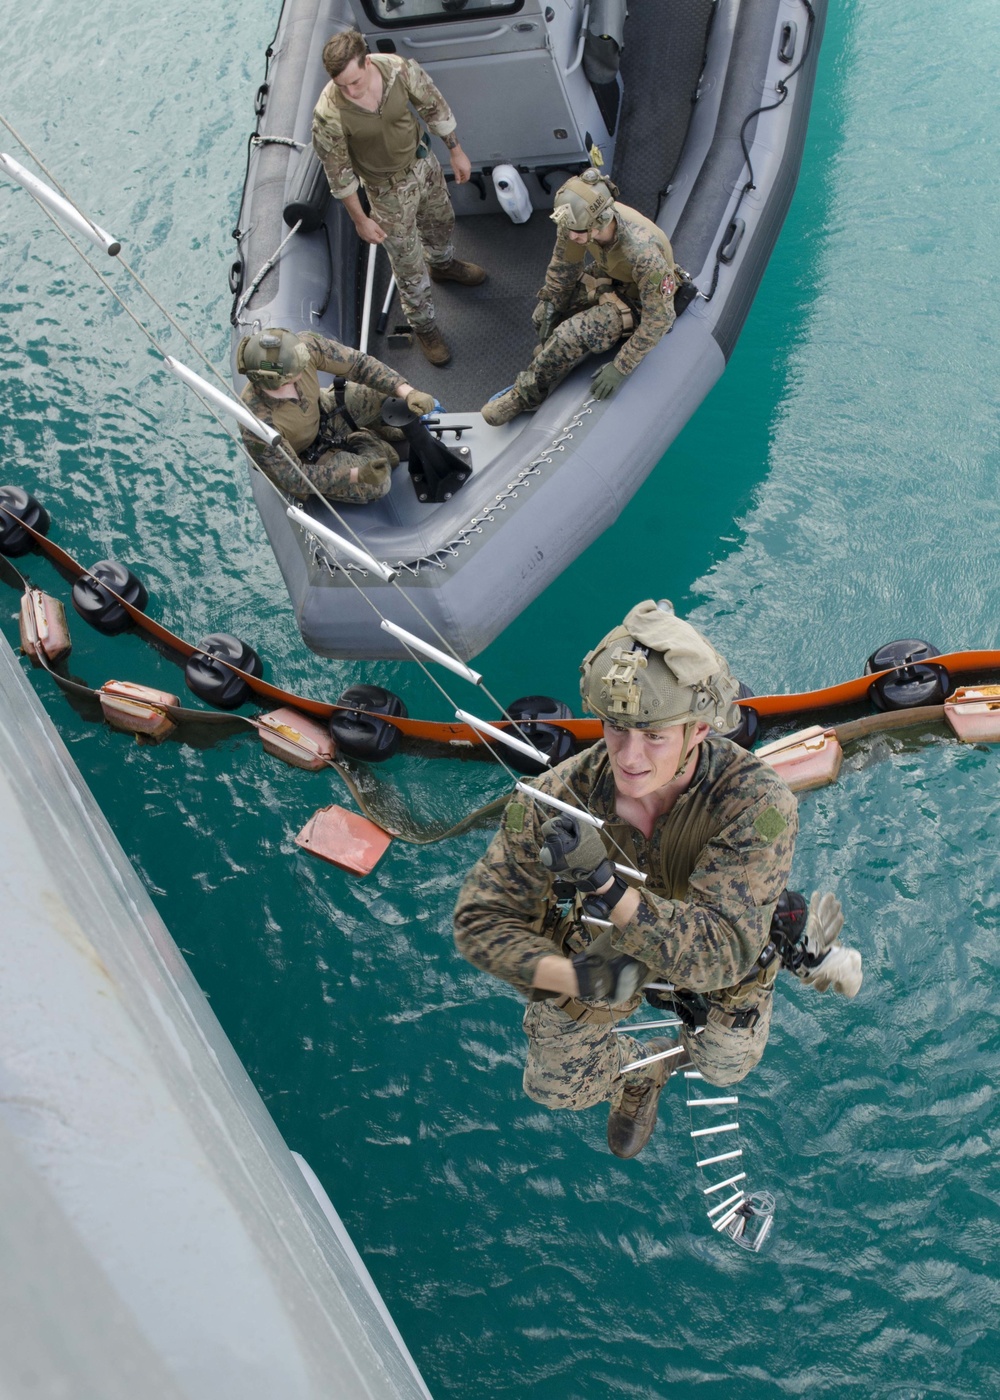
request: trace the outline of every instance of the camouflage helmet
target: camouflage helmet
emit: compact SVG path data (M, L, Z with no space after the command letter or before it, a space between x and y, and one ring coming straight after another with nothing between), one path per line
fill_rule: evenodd
M674 616L671 603L648 600L631 609L622 625L612 630L584 660L581 667L581 693L585 706L598 717L618 727L644 729L705 722L718 732L727 733L740 724L740 709L736 703L739 687L722 656L690 624Z
M242 339L237 349L237 369L254 384L265 389L277 389L297 378L312 363L309 351L300 338L287 329L274 327Z
M614 201L618 195L617 187L606 177L593 167L589 167L578 176L574 176L563 184L555 195L552 218L560 227L572 232L588 232L592 229L605 227L614 219Z

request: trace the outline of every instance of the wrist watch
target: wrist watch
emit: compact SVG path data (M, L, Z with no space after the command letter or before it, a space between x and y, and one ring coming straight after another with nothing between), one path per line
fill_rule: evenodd
M612 885L602 894L593 893L586 896L583 901L584 912L592 918L608 920L610 914L630 887L617 873L613 879Z

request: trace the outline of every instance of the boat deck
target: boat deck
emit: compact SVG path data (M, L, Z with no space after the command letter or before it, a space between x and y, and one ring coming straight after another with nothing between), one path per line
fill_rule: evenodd
M434 292L440 327L452 351L452 362L443 368L429 365L418 347L392 345L373 326L368 348L420 387L435 392L447 411L473 411L509 384L530 359L535 340L530 314L552 250L554 229L546 213L537 211L526 225L514 225L504 213L462 213L461 204L478 202L478 195L463 189L455 201L461 207L455 239L457 255L485 266L489 279L478 289L441 283ZM622 60L623 93L614 175L624 201L654 219L682 148L703 63L708 28L713 10L712 0L643 0L630 8ZM386 258L378 258L373 306L381 308L390 276ZM396 298L388 320L388 332L404 321Z

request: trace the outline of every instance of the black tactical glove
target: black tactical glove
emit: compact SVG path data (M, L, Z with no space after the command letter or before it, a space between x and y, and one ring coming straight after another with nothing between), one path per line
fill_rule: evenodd
M650 976L650 970L645 964L612 948L609 931L605 931L585 950L572 958L578 981L580 998L591 1000L607 1000L613 1005L619 1005L628 1001Z
M569 883L584 893L592 893L608 883L614 877L614 870L597 829L569 814L561 814L546 821L541 829L544 840L539 852L539 861L561 882Z

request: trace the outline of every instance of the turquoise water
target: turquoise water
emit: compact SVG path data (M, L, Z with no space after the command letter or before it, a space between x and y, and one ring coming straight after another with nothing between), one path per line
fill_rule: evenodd
M837 888L867 971L862 994L849 1006L782 980L769 1052L740 1095L751 1180L778 1197L776 1234L765 1257L749 1257L708 1232L690 1164L687 1112L674 1091L650 1150L632 1165L608 1157L600 1111L559 1119L521 1096L518 1002L453 955L448 923L455 892L485 833L422 851L396 843L372 877L360 882L300 855L291 839L315 807L343 798L336 781L283 768L244 737L142 748L103 727L35 672L33 680L287 1138L325 1181L436 1396L635 1397L993 1397L1000 1389L996 1344L997 1146L997 751L956 746L935 726L853 748L838 785L804 798L794 880ZM994 148L1000 11L972 0L846 0L830 12L802 178L785 230L728 373L621 521L487 651L482 668L503 699L539 689L573 700L580 655L640 597L670 596L702 625L756 690L798 689L856 675L871 648L896 636L924 635L943 648L998 645L995 257L1000 208ZM329 698L362 674L404 692L414 713L441 717L443 701L404 666L322 662L304 652L234 452L25 196L0 188L0 391L4 479L34 488L54 513L54 537L85 562L112 554L142 568L155 614L190 639L223 628L253 640L280 682ZM2 109L94 216L124 239L129 258L222 366L228 346L226 275L252 101L277 13L182 2L152 16L106 0L73 11L47 1L3 10L9 54ZM459 816L502 786L485 766L401 757L381 773L422 816ZM136 637L103 639L76 622L71 670L93 685L111 677L178 688L180 672ZM31 560L34 580L65 598L68 589L46 561ZM3 630L14 641L16 594L4 586Z

